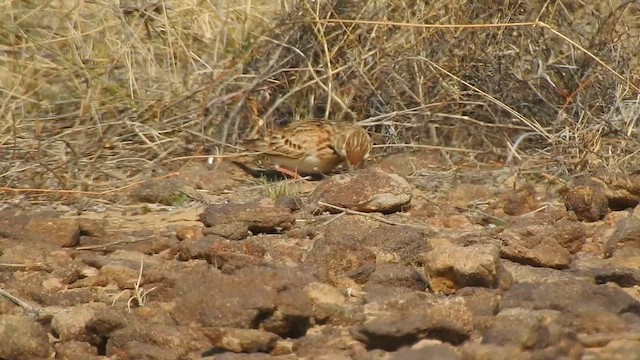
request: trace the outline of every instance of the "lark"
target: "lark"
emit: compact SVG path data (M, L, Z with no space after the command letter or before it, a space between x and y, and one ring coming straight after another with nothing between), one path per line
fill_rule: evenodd
M369 155L372 147L372 142L367 132L362 127L329 122L325 121L308 120L295 122L284 128L274 131L265 138L249 140L242 143L247 149L263 153L273 162L277 170L289 175L296 174L303 175L328 174L341 164L346 162L349 167L359 167Z

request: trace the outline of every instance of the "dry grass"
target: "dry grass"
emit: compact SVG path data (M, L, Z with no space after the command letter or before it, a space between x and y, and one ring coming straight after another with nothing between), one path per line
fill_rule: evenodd
M366 0L302 1L276 4L249 0L157 2L133 2L62 0L49 2L25 1L0 3L0 187L19 189L59 189L99 193L127 185L162 170L174 170L182 163L175 158L206 153L234 153L237 140L291 120L310 116L335 120L356 121L370 129L384 152L407 150L399 144L420 144L477 151L441 151L452 162L502 161L525 167L542 166L561 175L602 168L613 170L633 167L638 147L636 122L640 114L640 66L636 51L640 46L640 5L633 1L464 1ZM468 25L515 24L474 27Z

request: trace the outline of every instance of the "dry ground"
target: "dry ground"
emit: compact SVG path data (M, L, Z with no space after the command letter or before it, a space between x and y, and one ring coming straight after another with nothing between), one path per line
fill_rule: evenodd
M362 359L450 359L518 358L629 359L640 353L640 263L636 239L640 182L637 169L640 67L638 61L640 7L636 1L433 1L359 0L267 2L253 1L65 1L0 1L0 287L0 339L0 358L121 359L259 358ZM308 116L364 125L378 144L366 170L317 182L270 182L249 177L229 161L254 159L236 145L239 140Z

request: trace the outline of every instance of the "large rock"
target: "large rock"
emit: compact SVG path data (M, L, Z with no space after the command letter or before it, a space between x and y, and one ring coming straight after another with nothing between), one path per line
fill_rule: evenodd
M248 267L239 270L231 276L215 271L201 269L189 272L177 280L177 293L176 305L172 312L174 319L180 324L198 323L208 327L249 328L260 328L286 337L302 336L310 325L310 320L313 315L313 304L303 289L306 285L317 280L310 273L296 269L274 269L263 267Z
M214 235L210 235L199 238L187 239L179 243L177 258L183 261L198 259L204 260L220 269L229 271L250 265L258 265L262 263L267 251L264 247L251 240L240 241L230 240Z
M338 236L332 236L328 233L327 236L321 237L316 240L304 263L315 268L322 280L334 284L343 284L349 274L357 283L362 283L366 282L367 276L375 270L376 255L348 234L342 234Z
M395 261L403 263L411 263L423 260L424 256L431 248L431 247L424 232L420 230L406 226L397 226L382 223L376 220L357 216L346 216L332 222L327 228L325 232L325 237L331 241L339 241L356 244L360 247L364 247L374 252L380 260Z
M434 291L449 293L468 286L495 288L499 286L500 276L507 276L500 262L499 248L497 244L478 244L465 247L452 244L440 244L426 255L425 272L431 277L431 286Z
M505 258L521 264L561 269L569 267L572 260L571 253L556 241L551 227L544 225L525 226L508 228L498 236L501 243L501 256Z
M564 311L575 311L579 309L597 308L617 314L630 313L640 315L640 303L619 288L605 285L597 285L583 281L575 280L573 281L560 281L552 283L527 283L517 284L504 294L500 305L501 309L520 307L530 309L550 309Z
M269 352L273 350L279 337L278 335L268 332L259 330L251 329L221 328L212 328L205 331L208 338L212 341L214 348L239 353Z
M3 315L0 318L0 358L4 359L27 360L41 358L48 358L51 351L47 331L38 323L33 319L25 316Z
M64 218L54 211L29 212L13 209L0 210L0 233L4 237L23 240L43 242L53 244L60 247L70 247L77 246L80 242L82 236L100 236L104 235L104 229L102 223L98 221L83 219Z
M371 317L362 324L352 327L351 332L355 339L364 343L370 348L377 348L392 351L404 346L409 346L423 339L435 339L455 345L458 345L469 339L473 328L472 316L468 309L462 304L452 302L432 304L414 295L381 304L371 304Z
M203 349L210 349L212 345L205 335L195 328L188 326L162 325L150 323L134 323L124 328L114 331L109 338L106 345L106 355L110 357L129 359L176 359L184 357L188 354L192 354L201 353Z
M291 228L295 220L291 210L271 204L265 203L257 203L244 204L226 203L209 205L199 216L200 220L206 227L202 232L206 235L218 235L229 239L236 240L244 239L251 234L266 233L277 233Z
M399 211L410 203L413 189L404 179L397 175L386 173L380 170L368 169L354 173L334 176L324 180L319 184L309 197L311 203L320 203L319 207L325 211L336 212L343 211L334 207L364 212L378 212L387 213Z

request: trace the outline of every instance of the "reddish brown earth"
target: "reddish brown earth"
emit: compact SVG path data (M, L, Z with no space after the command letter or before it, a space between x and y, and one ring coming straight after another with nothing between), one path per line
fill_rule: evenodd
M238 173L230 163L211 169L194 165L177 177L152 181L131 192L138 205L77 208L66 205L26 210L7 206L0 211L0 284L5 296L0 297L0 359L13 359L361 359L638 359L640 344L640 210L607 210L607 199L597 187L581 184L564 189L549 180L528 181L503 168L445 171L429 164L424 156L395 156L365 170L317 181L270 187ZM168 204L184 199L182 206L146 204L142 200Z

